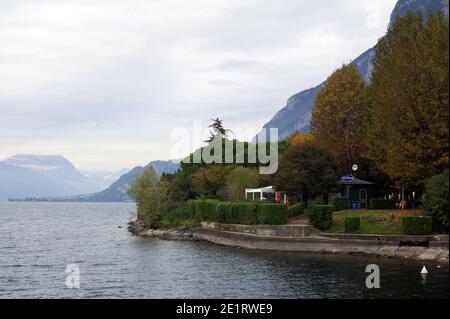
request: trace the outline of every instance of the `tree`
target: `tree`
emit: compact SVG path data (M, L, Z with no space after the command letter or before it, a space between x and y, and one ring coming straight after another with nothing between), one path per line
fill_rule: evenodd
M259 173L257 169L246 168L241 166L233 169L226 178L226 186L232 200L241 200L245 199L245 188L254 188L258 187L260 182L260 178Z
M197 196L207 198L214 198L218 197L220 191L224 188L226 176L227 176L233 167L226 165L212 164L201 168L190 176L190 181L193 190Z
M427 211L431 213L436 225L440 226L440 230L445 229L448 233L449 225L449 172L447 169L444 173L433 177L429 179L426 186L426 190L424 195L424 199L423 206Z
M316 98L312 115L311 130L315 140L320 145L328 150L336 159L340 173L345 174L351 172L351 167L361 155L363 148L363 144L360 132L363 124L364 113L366 97L366 85L355 65L344 65L330 76Z
M387 34L377 45L371 85L369 89L369 104L366 123L368 123L366 132L365 143L367 148L366 155L399 186L404 182L405 186L411 190L420 191L428 177L441 173L448 163L449 132L448 128L449 112L449 80L448 76L449 60L449 20L441 13L434 14L430 12L425 20L421 12L415 13L408 12L404 17L399 17L389 29Z
M292 145L293 143L294 145L313 140L313 136L309 133L304 133L300 131L298 131L288 138Z
M304 202L307 204L310 195L322 193L326 196L331 188L335 186L337 181L336 162L333 156L314 142L304 142L304 143L293 145L282 158L277 172L273 177L273 182L277 189L293 193L301 193Z
M138 216L143 219L143 220L147 226L154 227L158 226L159 219L167 194L167 183L159 182L155 171L152 166L148 166L140 176L135 179L128 191L130 196L136 201L138 212Z
M210 130L210 137L204 142L209 144L210 143L218 139L225 139L228 135L230 131L230 130L224 128L223 125L223 121L218 118L212 120L213 123L209 126Z

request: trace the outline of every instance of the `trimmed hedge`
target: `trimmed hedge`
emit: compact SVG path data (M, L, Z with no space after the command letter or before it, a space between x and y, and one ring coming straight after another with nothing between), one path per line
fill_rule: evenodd
M192 219L192 215L188 208L188 205L183 205L179 207L178 207L167 212L162 215L162 219L170 223L171 224L176 224L183 220L190 220Z
M301 215L304 214L306 208L306 204L304 203L299 203L294 205L293 205L288 208L288 216L289 218L293 218Z
M430 178L427 182L425 191L423 204L423 208L430 213L430 215L433 219L433 232L439 232L449 233L449 170L447 169L440 175L434 176Z
M223 223L234 224L246 224L250 225L258 223L257 212L257 208L256 204L252 203L238 202L235 203L231 202L222 202L217 205L215 217L212 221Z
M331 203L334 208L334 211L339 212L337 211L342 211L347 210L351 208L351 202L349 198L334 198Z
M231 203L226 202L222 202L217 205L216 210L216 215L214 221L215 222L226 223L235 224L234 216L232 216Z
M195 210L195 205L197 201L198 200L188 200L186 204L186 210L190 220L194 218Z
M395 209L395 202L394 200L378 199L370 199L369 202L369 209L379 210L390 209Z
M243 224L247 225L264 224L279 225L288 223L288 213L287 206L278 204L259 203L251 202L219 202L215 200L192 200L187 202L187 215L198 221L215 222L231 224Z
M313 226L323 231L330 229L332 227L333 213L334 207L331 205L313 205L308 207L308 216Z
M433 221L432 217L428 216L414 217L410 216L408 217L403 217L402 220L403 230L405 234L410 235L427 235L432 234L433 225Z
M188 202L188 211L189 209L192 217L192 218L198 221L213 221L216 217L216 209L219 202L216 200L193 200Z
M236 209L240 212L241 219L240 220L240 224L249 225L254 225L258 224L258 206L254 203L240 203L242 204L237 204L235 205Z
M258 204L258 223L265 225L282 225L287 224L288 220L288 210L286 205L276 204Z
M344 221L345 231L345 233L353 233L359 230L360 229L361 219L360 217L346 217Z

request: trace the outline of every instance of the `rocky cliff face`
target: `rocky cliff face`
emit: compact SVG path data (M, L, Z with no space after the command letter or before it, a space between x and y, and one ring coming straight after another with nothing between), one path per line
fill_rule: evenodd
M278 112L263 128L267 129L274 128L278 128L279 132L279 138L282 139L287 137L297 131L308 132L310 127L311 114L315 99L318 93L325 82L319 85L296 94L287 100L287 105ZM408 10L413 11L421 10L426 13L429 10L436 11L440 10L448 15L449 7L449 0L399 0L396 5L391 15L391 24L396 17L404 15ZM375 50L371 48L358 57L352 62L358 69L366 82L370 81L373 68L373 63L375 55ZM261 137L255 137L254 142L262 142L266 140L262 134Z
M402 16L408 11L416 11L421 10L422 12L426 12L430 10L434 11L438 11L440 10L444 12L448 17L449 9L449 0L399 0L396 5L391 15L391 19L390 23L393 23L398 16Z

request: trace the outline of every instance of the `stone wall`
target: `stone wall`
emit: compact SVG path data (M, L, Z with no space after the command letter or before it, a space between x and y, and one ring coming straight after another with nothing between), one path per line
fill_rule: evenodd
M221 245L250 249L264 250L283 251L323 254L342 254L406 258L441 262L448 263L448 245L442 244L438 245L430 244L429 247L420 247L400 246L398 242L367 239L345 239L317 237L288 237L266 236L257 235L249 233L225 231L208 227L194 229L194 237L210 242Z
M245 225L225 224L210 222L212 223L202 222L202 228L217 230L240 233L246 234L250 234L262 236L279 237L288 237L303 238L313 236L319 232L312 226L300 225L279 225L275 226L265 225Z

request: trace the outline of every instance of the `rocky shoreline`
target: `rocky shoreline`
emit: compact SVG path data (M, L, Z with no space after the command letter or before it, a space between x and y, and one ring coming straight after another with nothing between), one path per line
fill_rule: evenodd
M146 226L142 220L138 219L129 223L128 230L134 235L139 236L145 238L151 238L165 240L190 241L200 241L201 239L195 236L193 230L185 226L181 226L163 227L156 229L151 228Z
M449 260L448 237L442 242L438 241L430 241L426 247L420 246L414 247L402 245L398 238L389 239L385 238L366 238L362 235L350 238L339 238L343 236L334 236L335 238L314 235L306 236L284 237L276 233L285 230L272 226L271 236L251 233L247 230L237 229L224 229L231 227L245 227L241 225L220 225L203 223L202 227L194 229L183 226L162 227L157 229L148 228L141 219L129 223L128 229L132 234L145 238L179 241L204 241L214 244L245 249L283 251L322 254L338 254L368 256L373 256L431 261L448 264ZM258 226L266 228L271 226ZM217 226L226 227L222 229Z
M256 235L248 233L226 231L209 228L199 228L194 231L195 235L208 242L220 245L246 249L294 252L313 254L322 254L341 255L410 259L448 264L449 260L449 256L448 243L430 243L428 247L420 246L401 246L398 241L384 241L369 239L344 239L330 238L318 236L302 237L289 237L267 236Z

